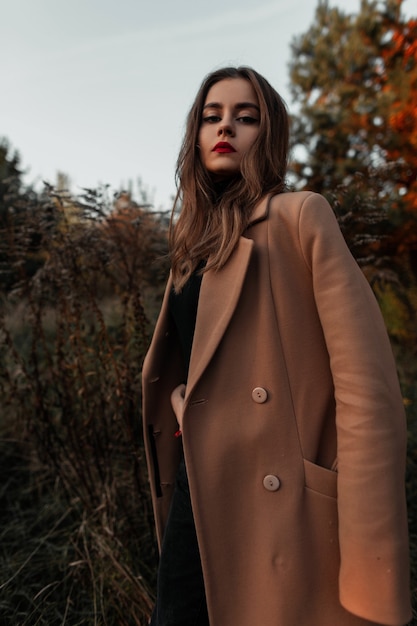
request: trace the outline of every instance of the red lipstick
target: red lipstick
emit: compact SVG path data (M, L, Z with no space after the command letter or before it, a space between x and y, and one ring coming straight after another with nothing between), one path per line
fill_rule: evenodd
M214 146L215 147L211 150L218 153L231 153L236 152L232 145L227 142L219 142Z

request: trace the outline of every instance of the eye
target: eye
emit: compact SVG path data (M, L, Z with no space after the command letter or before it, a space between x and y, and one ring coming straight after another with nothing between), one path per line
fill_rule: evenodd
M219 122L221 118L217 115L209 115L204 117L203 118L203 122L211 124Z
M237 118L237 121L241 122L244 124L252 125L255 124L259 123L259 121L257 118L250 116L239 116L241 117Z

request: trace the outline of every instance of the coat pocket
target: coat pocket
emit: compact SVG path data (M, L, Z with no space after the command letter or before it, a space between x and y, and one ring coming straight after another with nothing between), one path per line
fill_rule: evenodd
M337 496L337 472L331 470L318 465L311 462L303 458L305 479L305 486L309 489L329 497L336 498Z

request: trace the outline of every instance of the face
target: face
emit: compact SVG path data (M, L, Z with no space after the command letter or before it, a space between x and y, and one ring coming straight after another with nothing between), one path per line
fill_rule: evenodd
M239 173L243 156L253 144L259 134L260 120L260 112L258 99L250 81L241 78L223 79L213 85L208 92L202 114L202 118L199 133L199 142L201 160L206 169L212 174L214 180L221 180Z

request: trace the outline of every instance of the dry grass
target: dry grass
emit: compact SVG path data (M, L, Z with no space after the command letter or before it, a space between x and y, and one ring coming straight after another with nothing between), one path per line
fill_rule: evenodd
M152 323L142 303L143 294L152 288L156 294L165 277L164 270L146 260L164 251L165 229L157 218L132 205L128 219L111 215L101 196L87 194L75 220L73 210L68 221L65 206L51 194L44 205L27 214L24 224L13 230L13 248L8 250L14 281L1 305L0 342L2 407L0 427L0 451L4 486L1 493L0 523L2 559L0 586L0 622L7 624L146 624L151 611L157 559L153 521L142 446L140 404L140 370ZM25 262L35 235L44 263L33 275L27 271Z

